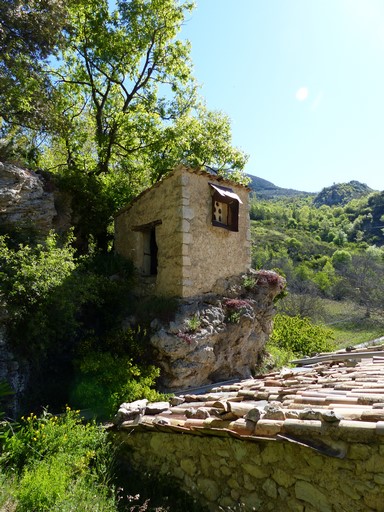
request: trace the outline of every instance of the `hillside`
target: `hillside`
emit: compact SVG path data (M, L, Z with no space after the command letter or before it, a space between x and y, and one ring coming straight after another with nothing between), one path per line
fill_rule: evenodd
M347 183L342 183L334 184L328 187L324 187L319 193L315 193L302 191L280 187L267 180L248 174L247 177L251 179L249 186L252 190L253 195L259 199L272 200L287 197L292 198L302 196L313 197L313 202L314 206L319 207L323 205L332 206L343 206L353 199L357 199L371 194L374 190L367 185L358 181L354 180Z
M284 197L293 197L305 195L316 195L311 193L296 190L292 189L288 189L276 186L271 182L262 178L247 174L251 181L249 184L249 186L256 197L262 199L274 199Z
M315 197L313 204L318 207L323 205L334 206L343 206L353 199L357 199L373 192L373 190L365 184L353 180L347 183L343 183L333 184L332 186L323 188L321 192Z

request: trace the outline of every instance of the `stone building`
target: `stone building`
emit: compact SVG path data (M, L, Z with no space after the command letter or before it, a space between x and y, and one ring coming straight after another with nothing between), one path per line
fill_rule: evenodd
M132 260L135 266L147 282L151 284L153 294L166 296L189 297L210 291L218 279L240 274L248 270L251 264L250 247L249 192L248 188L204 171L194 170L179 166L168 176L145 191L127 206L118 212L115 218L115 244L116 252Z

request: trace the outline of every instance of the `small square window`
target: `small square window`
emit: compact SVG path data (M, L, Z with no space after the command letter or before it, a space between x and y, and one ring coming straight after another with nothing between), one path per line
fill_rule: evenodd
M215 184L209 183L212 188L212 225L234 231L238 231L239 204L241 201L238 195L234 193L232 189L227 187L223 187Z

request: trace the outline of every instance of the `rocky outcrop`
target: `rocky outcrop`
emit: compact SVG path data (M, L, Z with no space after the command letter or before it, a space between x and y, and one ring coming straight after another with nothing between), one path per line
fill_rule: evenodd
M27 228L31 228L42 235L46 235L52 227L53 218L56 216L56 210L54 204L54 197L52 192L46 190L44 180L38 175L32 171L21 168L9 163L0 162L0 221L7 226L13 226L19 229Z
M29 382L29 365L25 362L19 360L12 352L7 339L5 327L0 324L0 383L7 383L9 386L12 394L8 396L2 401L0 411L5 411L7 415L12 418L16 418L20 408L20 401L26 389Z
M155 331L150 341L155 353L156 364L162 369L161 386L170 391L209 384L233 378L247 378L252 374L272 330L272 321L275 313L274 306L274 299L285 288L285 280L275 272L250 270L247 274L219 280L211 293L189 299L180 300L174 321L161 325L157 319L151 324Z

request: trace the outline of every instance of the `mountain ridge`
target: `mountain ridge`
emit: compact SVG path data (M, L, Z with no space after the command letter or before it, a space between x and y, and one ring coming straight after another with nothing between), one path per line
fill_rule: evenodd
M254 195L261 199L274 199L284 197L311 196L316 198L314 200L319 202L318 207L322 204L334 205L343 204L354 198L357 198L376 191L363 183L356 180L352 180L348 182L343 182L324 187L318 192L312 192L300 191L295 189L280 187L269 181L259 177L249 174L245 175L251 180L248 185Z
M271 182L262 178L249 174L245 175L251 180L248 185L256 196L257 197L265 199L272 199L284 196L288 196L290 197L295 196L306 195L315 196L316 193L294 190L296 189L285 188L277 186Z

